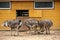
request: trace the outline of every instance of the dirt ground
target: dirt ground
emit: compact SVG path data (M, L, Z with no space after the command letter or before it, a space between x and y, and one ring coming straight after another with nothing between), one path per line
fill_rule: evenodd
M56 31L55 29L55 31L51 30L51 34L49 35L44 34L46 33L42 34L38 34L34 35L29 33L30 32L19 32L19 36L18 36L14 35L16 36L12 35L11 37L11 32L9 31L0 31L0 40L60 40L60 31ZM13 33L14 33L14 32L13 31ZM16 33L15 32L15 34L16 34Z

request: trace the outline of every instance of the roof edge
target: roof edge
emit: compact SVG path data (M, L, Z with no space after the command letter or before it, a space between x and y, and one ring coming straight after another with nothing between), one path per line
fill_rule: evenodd
M0 0L0 2L5 2L6 1L7 2L7 1L34 1L34 0ZM60 0L54 0L55 2L60 2ZM38 1L38 0L37 0ZM39 0L40 1L40 0Z

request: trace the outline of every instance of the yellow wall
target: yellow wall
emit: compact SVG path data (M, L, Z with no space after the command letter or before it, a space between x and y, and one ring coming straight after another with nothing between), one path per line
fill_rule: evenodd
M3 21L12 19L16 19L16 10L29 10L29 17L31 17L39 19L51 19L53 21L54 25L54 27L57 26L55 27L60 27L59 23L60 21L60 17L59 19L60 15L59 17L60 13L60 4L59 6L60 2L55 2L55 8L51 10L35 10L34 7L34 3L32 2L12 2L12 6L10 10L0 10L0 23L1 25ZM0 29L7 29L5 28L1 26L0 25Z
M55 27L60 27L60 2L55 2L55 8L52 10L43 10L43 15L42 19L51 19L53 21L54 25L54 27L57 26Z
M2 27L1 24L2 26L3 21L8 20L15 19L16 17L15 16L15 12L10 10L0 10L0 29L6 29L6 27ZM8 30L8 27L7 28Z
M16 3L18 2L13 2L12 5L12 9L15 10L29 10L29 17L41 17L41 10L34 10L34 6L33 2L20 2ZM38 11L39 11L39 12L38 13ZM38 14L40 15L37 15Z

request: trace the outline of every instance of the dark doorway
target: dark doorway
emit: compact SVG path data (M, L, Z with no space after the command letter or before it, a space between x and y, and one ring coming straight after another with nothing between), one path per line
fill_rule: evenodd
M17 17L21 17L19 16L24 17L28 17L29 15L29 10L16 10L17 13L16 14Z
M25 24L25 20L29 18L29 10L16 10L16 18L22 20L23 24L21 28L19 29L22 30L28 30L28 29Z

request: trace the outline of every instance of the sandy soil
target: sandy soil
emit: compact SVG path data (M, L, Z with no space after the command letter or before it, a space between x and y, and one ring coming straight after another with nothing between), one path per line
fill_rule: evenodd
M35 35L28 33L30 32L19 32L19 36L14 35L16 36L12 35L11 37L11 32L9 31L0 31L0 40L60 40L60 31L51 31L51 34L49 35L44 34L46 33L42 34L38 34L40 35L37 34ZM14 32L13 31L13 33L14 33ZM15 32L15 34L16 34L16 33Z

